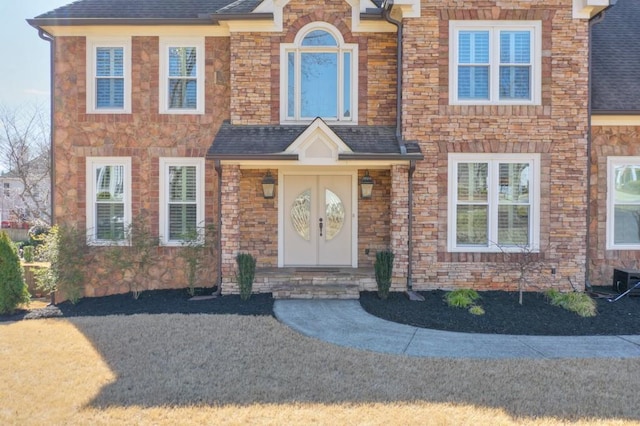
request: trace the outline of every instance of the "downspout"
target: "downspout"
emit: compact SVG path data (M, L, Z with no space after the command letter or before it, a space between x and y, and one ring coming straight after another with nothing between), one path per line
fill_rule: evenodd
M55 166L54 123L54 108L55 104L54 99L55 79L55 63L54 59L55 51L55 40L52 35L41 28L38 28L38 36L50 44L50 166L50 222L51 226L55 225L54 206L55 193L54 189L55 175Z
M222 283L222 169L220 160L215 160L215 168L217 175L218 186L217 197L217 232L216 234L217 238L217 267L216 290L213 294L215 297L220 296Z
M618 1L612 1L611 5L589 20L588 27L588 41L589 45L588 52L588 100L587 107L588 111L587 144L587 174L586 183L587 187L586 200L587 211L586 212L586 242L585 265L585 290L590 291L592 286L590 279L590 264L591 260L590 251L591 230L590 232L591 216L591 172L592 150L592 128L591 124L592 114L592 55L593 48L592 43L592 30L595 25L601 22L605 19L606 10Z
M382 15L386 21L397 27L397 75L396 80L397 93L396 97L397 101L396 110L396 137L401 155L407 155L407 149L402 134L402 81L403 59L403 26L402 21L392 18L391 14L394 4L394 0L385 0L382 6L383 10ZM413 246L413 176L416 164L414 160L410 160L410 165L408 173L408 231L407 254L408 258L406 292L410 300L424 301L423 297L413 291L412 278Z

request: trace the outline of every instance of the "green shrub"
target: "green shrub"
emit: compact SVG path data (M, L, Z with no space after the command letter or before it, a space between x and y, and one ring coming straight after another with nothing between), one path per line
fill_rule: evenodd
M476 300L480 299L479 294L475 290L469 289L458 289L447 293L445 296L445 300L449 307L454 307L467 308L473 305Z
M28 304L30 300L30 295L24 280L23 270L20 261L16 247L10 239L6 232L0 231L0 314L12 314L20 304Z
M474 305L469 308L469 313L473 314L474 315L483 315L485 314L485 310L481 307L483 306L476 305Z
M242 300L247 300L250 298L252 291L252 285L254 280L256 264L256 260L250 253L239 253L236 258L237 264L238 265L237 280L240 291L240 296Z
M573 312L582 317L592 317L597 315L597 308L596 303L588 294L581 292L570 292L562 293L555 289L549 289L545 294L551 305L560 307L572 312Z
M395 257L393 252L389 250L385 250L376 252L376 260L374 265L375 269L375 275L378 291L378 297L381 299L387 299L392 279L394 257Z
M35 253L35 247L33 246L23 246L23 258L25 262L30 263L34 261Z

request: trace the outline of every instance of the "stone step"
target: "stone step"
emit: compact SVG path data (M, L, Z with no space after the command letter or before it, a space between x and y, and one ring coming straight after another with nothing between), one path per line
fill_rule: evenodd
M294 284L283 284L274 286L272 290L272 295L274 299L359 299L359 289L358 285L350 284L306 284L296 283Z

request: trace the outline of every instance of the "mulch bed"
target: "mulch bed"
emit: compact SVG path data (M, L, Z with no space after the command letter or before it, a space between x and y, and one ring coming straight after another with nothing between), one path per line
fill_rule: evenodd
M640 297L632 297L626 296L613 303L603 298L596 298L598 315L590 318L583 318L562 308L550 305L542 293L528 292L523 295L523 304L519 305L517 292L492 291L480 292L481 299L476 303L484 308L485 315L473 315L466 309L449 307L444 301L445 290L418 292L426 298L424 302L411 301L402 293L392 293L387 300L380 300L375 292L361 293L360 302L366 311L376 316L392 321L419 327L452 331L478 333L532 335L640 335Z
M388 300L380 300L375 292L361 292L360 303L367 312L384 319L419 327L462 332L501 334L540 335L640 335L640 297L625 297L614 303L609 302L603 298L597 299L598 315L592 318L584 318L558 307L551 306L542 293L524 293L524 304L519 306L517 292L492 291L480 292L481 298L478 304L484 308L486 314L478 316L470 314L466 309L448 307L443 299L445 292L440 290L420 292L425 298L424 302L412 302L402 293L390 293ZM12 315L0 316L0 321L57 317L178 313L185 314L223 314L273 316L273 300L270 294L253 294L248 301L242 301L238 295L226 295L213 299L193 301L184 289L174 290L155 290L143 292L137 300L128 294L82 299L75 305L69 302L34 310L20 310ZM211 290L207 288L207 294L211 294Z

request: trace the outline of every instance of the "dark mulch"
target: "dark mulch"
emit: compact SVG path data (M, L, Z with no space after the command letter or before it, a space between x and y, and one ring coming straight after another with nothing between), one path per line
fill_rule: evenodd
M360 303L367 312L384 319L414 326L443 330L479 333L537 335L640 335L640 297L625 297L614 303L601 299L596 299L598 306L598 316L591 318L584 318L558 307L550 305L542 293L525 293L523 306L519 305L517 292L490 291L480 293L482 299L477 303L484 308L485 314L480 316L472 315L465 309L448 307L443 300L445 292L440 290L420 292L425 298L424 302L411 302L403 293L390 293L388 300L380 300L375 292L361 292ZM68 302L40 309L18 311L13 315L0 316L0 321L60 317L178 313L187 314L223 314L273 316L273 300L270 294L255 294L247 301L242 301L238 295L227 295L207 300L191 301L185 289L175 290L156 290L143 292L137 300L128 294L82 299L75 305Z
M192 314L227 314L261 316L273 316L273 300L270 294L253 294L248 301L244 301L237 295L227 295L205 300L190 301L191 296L183 289L178 290L152 290L142 292L137 300L129 294L124 294L101 297L79 299L77 304L66 302L40 309L18 311L12 315L0 315L0 321L11 321L25 319L60 317L95 316L146 314L171 314L175 313Z
M480 292L481 298L477 303L484 308L486 314L478 316L470 314L467 309L449 307L443 300L445 292L440 290L420 292L425 298L424 302L411 301L402 293L392 293L387 300L380 300L375 292L361 293L360 302L366 311L376 316L392 321L425 328L453 331L477 333L532 335L640 335L640 297L624 297L616 302L612 303L603 298L596 299L598 315L590 318L583 318L562 308L550 305L542 293L524 293L523 305L519 305L517 292L490 291Z

